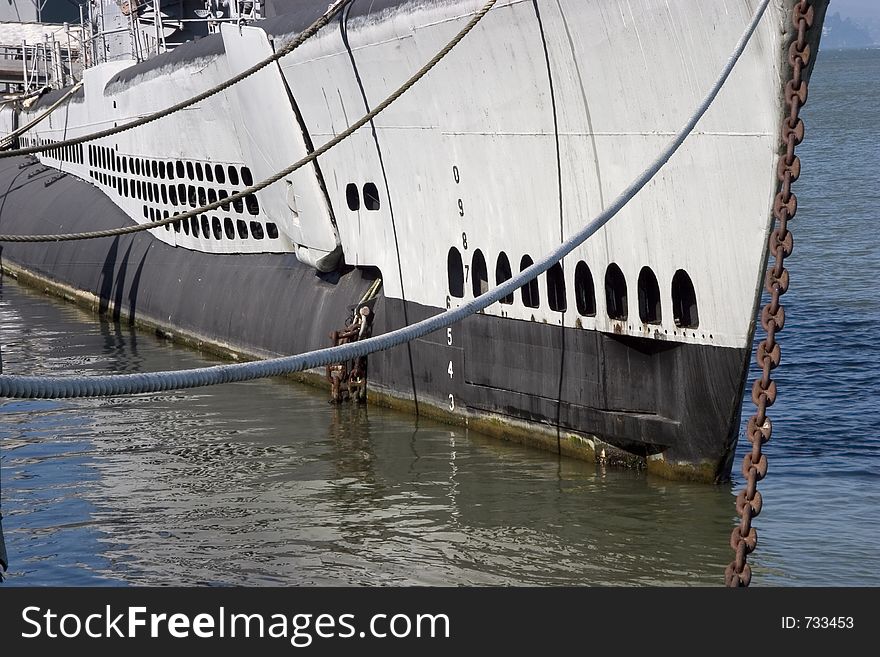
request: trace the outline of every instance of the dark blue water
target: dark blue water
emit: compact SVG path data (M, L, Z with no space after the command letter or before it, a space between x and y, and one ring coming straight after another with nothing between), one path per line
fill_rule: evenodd
M733 520L733 495L742 481L723 486L686 484L564 459L383 409L329 406L324 392L284 382L263 381L191 391L111 400L0 401L0 445L3 524L11 563L7 585L246 584L439 584L718 585L731 552L727 544ZM771 472L761 486L766 504L758 520L759 548L753 557L756 584L811 585L880 585L880 513L880 366L880 246L876 237L880 160L880 52L821 53L805 115L809 137L800 149L805 171L797 186L800 202L785 332L773 440L767 447ZM7 371L42 373L133 371L185 368L213 362L207 357L105 320L5 279L0 287L0 342Z

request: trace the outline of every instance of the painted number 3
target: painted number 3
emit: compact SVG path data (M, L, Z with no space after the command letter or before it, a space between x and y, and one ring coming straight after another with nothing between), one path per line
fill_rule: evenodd
M455 409L455 404L453 394L449 393L449 407L450 411L454 411Z

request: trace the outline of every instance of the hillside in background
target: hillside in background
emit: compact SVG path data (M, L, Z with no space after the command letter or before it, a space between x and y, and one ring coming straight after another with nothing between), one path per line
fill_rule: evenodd
M863 48L875 46L880 46L880 27L877 22L867 18L857 19L841 16L839 12L827 15L823 28L821 47L832 49Z

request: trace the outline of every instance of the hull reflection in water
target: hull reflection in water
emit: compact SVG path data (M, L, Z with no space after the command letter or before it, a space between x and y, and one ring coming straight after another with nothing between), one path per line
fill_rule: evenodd
M282 381L265 381L160 395L105 400L3 401L3 499L13 584L431 584L717 584L732 513L729 487L676 483L556 457L379 408L328 405L325 392ZM192 367L206 362L201 356L146 335L102 321L73 307L28 291L8 278L2 283L2 345L6 371L75 372L138 371Z

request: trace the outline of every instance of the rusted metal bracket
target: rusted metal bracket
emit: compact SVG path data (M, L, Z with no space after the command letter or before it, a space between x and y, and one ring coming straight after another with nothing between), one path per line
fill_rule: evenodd
M363 404L366 400L367 374L367 356L362 356L355 359L333 364L327 366L327 377L331 385L331 403L341 403L349 398ZM336 346L358 341L371 335L373 312L367 303L358 304L343 330L333 331L330 335L332 345Z

